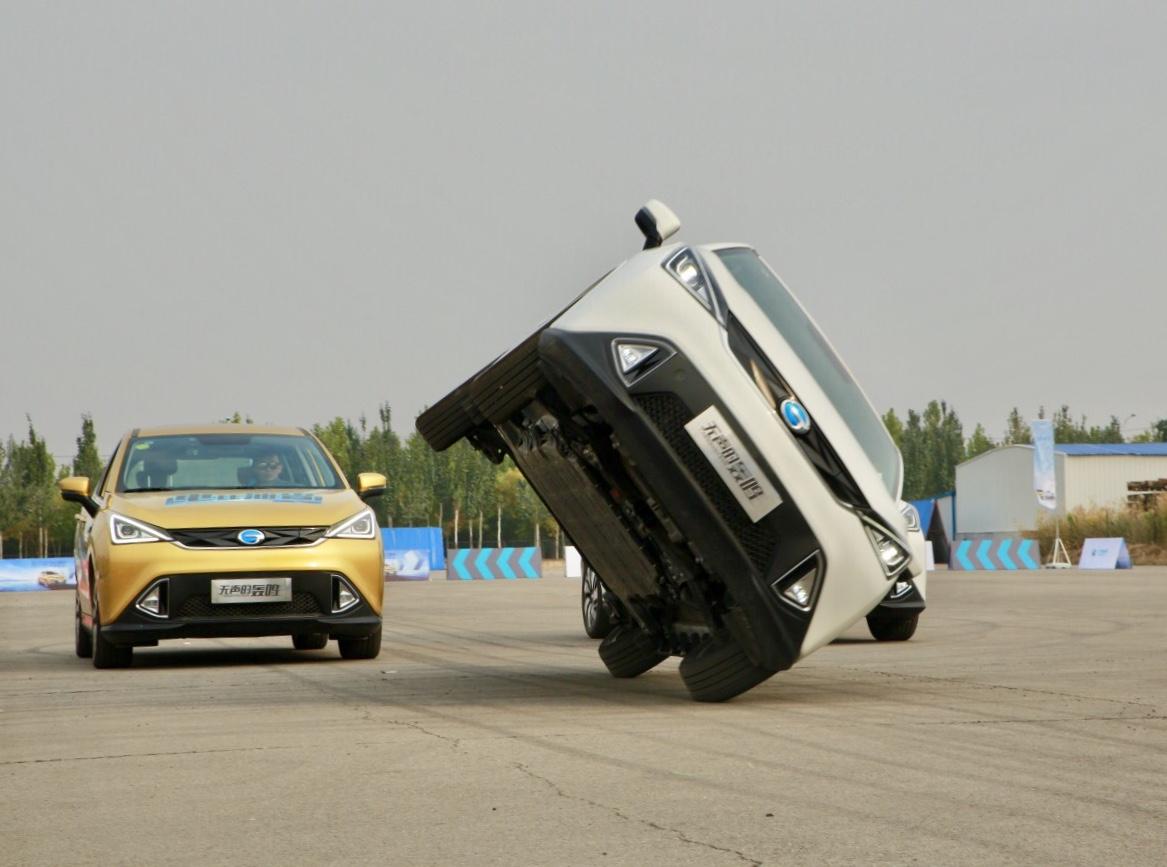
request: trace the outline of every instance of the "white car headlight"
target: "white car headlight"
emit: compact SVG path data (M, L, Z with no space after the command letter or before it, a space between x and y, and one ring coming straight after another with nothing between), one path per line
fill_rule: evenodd
M325 534L327 538L375 539L378 529L375 515L372 509L366 508L356 514L332 526Z
M901 502L900 506L900 510L907 522L909 531L922 532L920 516L918 510L911 504L907 502Z
M114 544L132 544L162 541L172 541L171 537L161 529L119 514L113 513L110 519L110 527L111 539Z
M663 263L663 267L719 320L723 322L723 313L719 299L719 293L704 265L696 254L688 248L682 248Z

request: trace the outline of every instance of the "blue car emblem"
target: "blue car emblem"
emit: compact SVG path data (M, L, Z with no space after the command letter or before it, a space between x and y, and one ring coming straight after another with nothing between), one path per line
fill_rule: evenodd
M800 435L806 434L811 429L811 420L804 407L797 401L793 399L786 399L780 404L779 411L784 421L793 432Z
M245 545L257 545L263 542L266 537L264 533L257 529L247 529L238 533L237 538L239 542Z

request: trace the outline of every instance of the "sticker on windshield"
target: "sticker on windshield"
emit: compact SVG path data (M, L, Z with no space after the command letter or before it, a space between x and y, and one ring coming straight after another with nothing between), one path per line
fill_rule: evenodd
M774 487L760 471L758 462L748 452L715 407L711 406L685 425L686 430L750 518L755 523L783 502Z
M276 503L310 504L314 505L323 503L323 497L317 494L294 492L242 492L226 494L185 494L168 497L163 506L197 505L236 501L258 501Z

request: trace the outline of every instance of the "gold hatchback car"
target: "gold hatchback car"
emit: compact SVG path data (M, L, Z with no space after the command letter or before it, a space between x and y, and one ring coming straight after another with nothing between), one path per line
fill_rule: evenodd
M304 429L226 424L209 426L136 429L123 437L98 481L73 476L58 482L63 499L81 504L75 543L77 585L75 619L76 654L100 668L128 667L136 646L155 646L162 639L290 635L296 649L320 649L335 638L342 658L371 659L379 655L382 635L383 548L374 512L364 501L385 492L385 476L361 472L354 491L322 444Z

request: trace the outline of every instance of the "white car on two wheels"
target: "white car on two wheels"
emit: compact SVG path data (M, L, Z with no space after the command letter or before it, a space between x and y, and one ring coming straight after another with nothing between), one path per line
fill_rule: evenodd
M910 542L909 514L901 509L902 460L881 419L810 316L753 249L744 244L666 244L680 223L664 205L650 201L635 218L646 238L645 249L615 268L519 345L479 371L418 417L418 431L439 451L464 438L494 461L513 460L620 604L620 621L600 643L600 658L615 677L636 677L670 656L681 656L680 676L694 700L719 701L739 695L829 642L905 586L923 602L916 580L924 568ZM909 611L887 610L890 620Z

